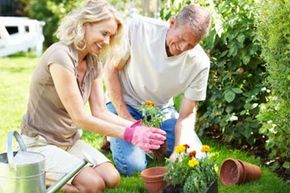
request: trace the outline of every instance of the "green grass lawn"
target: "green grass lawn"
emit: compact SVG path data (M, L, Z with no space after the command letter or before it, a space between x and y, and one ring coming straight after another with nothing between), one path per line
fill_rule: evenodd
M26 102L27 104L29 82L32 72L37 62L37 58L29 54L26 55L22 55L6 58L0 58L0 152L4 152L6 147L5 147L7 132L13 130L19 130L19 125L26 108ZM272 172L267 167L261 166L261 162L256 158L238 150L229 149L229 148L221 144L208 139L202 138L203 144L209 144L213 150L213 155L219 167L224 159L230 157L237 158L260 165L262 168L262 176L259 180L241 185L239 185L228 187L223 186L219 180L219 192L224 193L283 193L290 192L290 186L279 178ZM106 191L106 193L137 193L146 192L141 181L139 174L132 177L123 177L120 185L118 188ZM87 132L84 133L82 138L90 143L97 148L100 147L102 140L101 136Z

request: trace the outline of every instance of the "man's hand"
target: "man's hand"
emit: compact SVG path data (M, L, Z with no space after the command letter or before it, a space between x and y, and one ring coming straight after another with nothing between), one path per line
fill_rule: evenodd
M173 153L170 155L169 160L174 162L177 158L178 155L174 150Z
M135 145L136 145L145 151L149 153L152 153L152 149L159 149L161 144L163 144L166 138L166 132L160 129L156 128L151 128L141 125L141 120L139 120L125 130L124 135L124 140Z

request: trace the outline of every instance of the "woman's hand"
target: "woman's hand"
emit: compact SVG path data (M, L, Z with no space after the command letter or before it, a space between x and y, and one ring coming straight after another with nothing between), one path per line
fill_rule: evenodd
M135 145L136 145L145 151L149 153L152 153L152 149L159 149L161 144L163 144L166 138L166 132L160 129L156 128L151 128L141 125L141 120L139 120L125 130L124 135L124 140Z

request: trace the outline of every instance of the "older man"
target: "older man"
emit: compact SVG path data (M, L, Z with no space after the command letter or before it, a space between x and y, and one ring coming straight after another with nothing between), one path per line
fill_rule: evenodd
M147 100L153 100L156 106L160 107L165 114L165 119L161 126L166 132L168 151L166 155L175 158L174 146L181 144L188 144L192 150L198 150L202 145L194 130L195 112L197 105L197 101L203 101L206 97L206 90L210 64L208 57L202 48L198 43L208 32L210 24L210 16L208 11L198 5L194 4L184 7L176 17L172 17L169 23L154 19L135 15L131 16L127 21L127 29L128 45L126 49L127 54L117 66L108 67L106 73L106 78L107 88L111 102L107 103L107 108L120 116L130 120L142 119L142 115L138 109L143 102ZM145 168L147 163L145 152L137 147L120 139L112 138L110 141L114 160L118 170L125 175L130 175ZM179 114L178 114L173 105L173 97L184 92L184 96ZM200 151L196 156L201 156Z

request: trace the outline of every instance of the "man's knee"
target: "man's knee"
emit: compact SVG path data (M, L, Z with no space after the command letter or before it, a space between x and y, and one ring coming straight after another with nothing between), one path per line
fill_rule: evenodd
M116 164L116 166L119 172L123 175L127 176L131 176L138 172L139 172L145 169L147 165L147 164L146 160L141 160L134 158L136 159L127 159L123 161L123 164ZM119 161L115 161L115 163L117 162Z
M141 171L145 168L147 164L145 152L139 148L120 139L116 138L112 138L111 141L111 149L113 156L114 162L119 172L123 175L128 175L128 176L132 175L137 172Z

